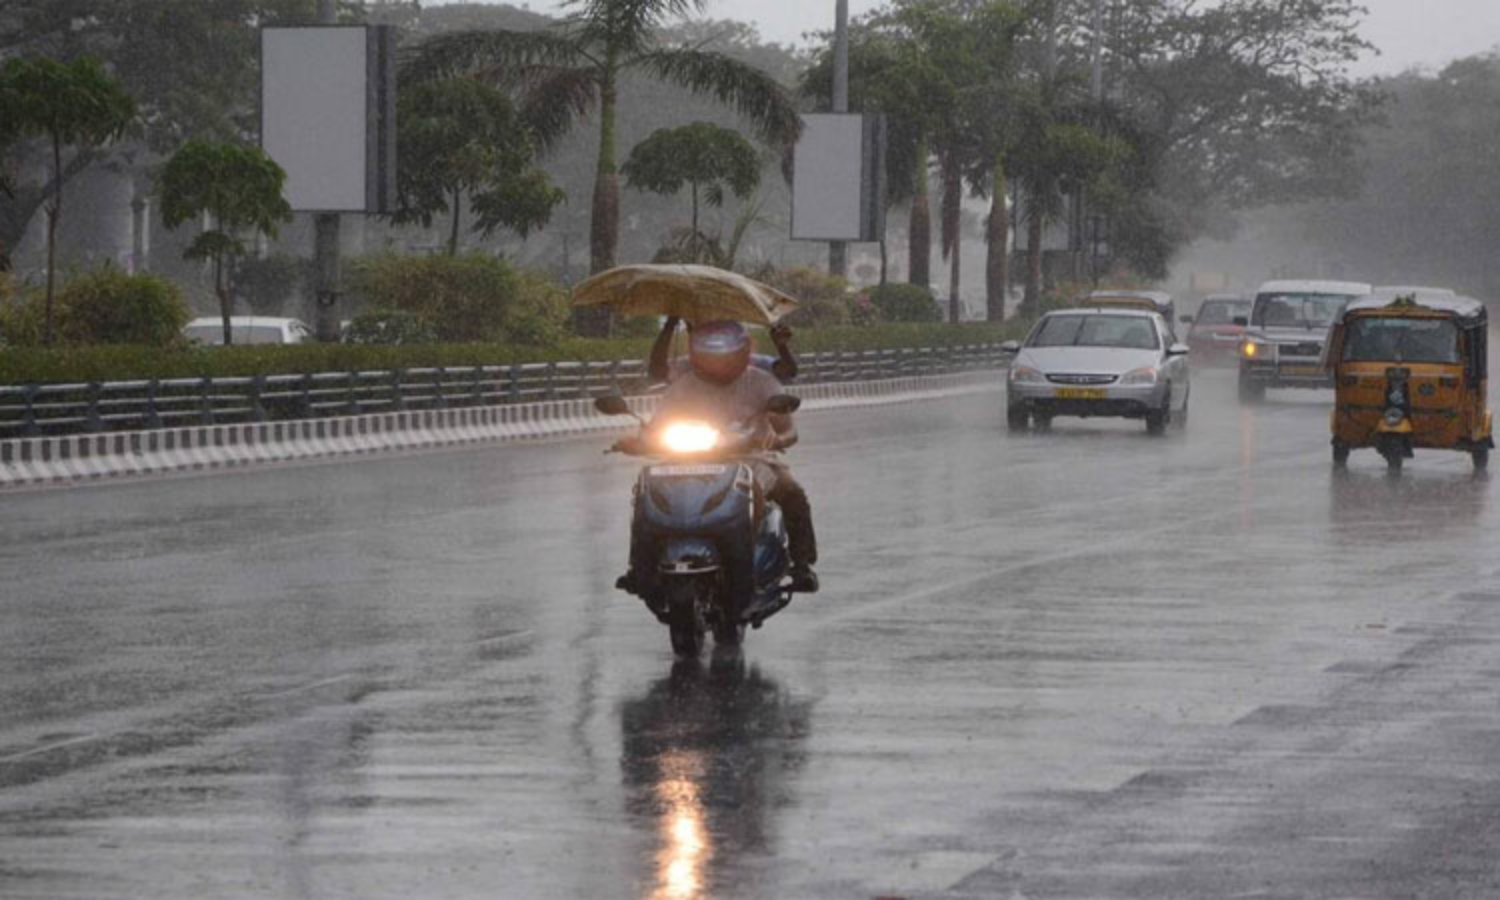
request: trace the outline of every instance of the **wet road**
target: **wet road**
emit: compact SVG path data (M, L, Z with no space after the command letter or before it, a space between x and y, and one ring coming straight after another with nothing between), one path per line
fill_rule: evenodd
M798 602L750 638L743 654L674 665L663 629L610 586L623 564L631 466L589 442L483 450L21 496L0 501L0 897L601 897L1474 897L1500 894L1500 596L1495 487L1459 455L1423 454L1395 481L1373 454L1357 455L1347 476L1329 471L1324 396L1308 394L1241 411L1227 377L1199 374L1189 428L1154 441L1137 424L1060 422L1051 434L1010 437L1002 430L998 396L806 417L795 461L813 499L824 547L823 595Z

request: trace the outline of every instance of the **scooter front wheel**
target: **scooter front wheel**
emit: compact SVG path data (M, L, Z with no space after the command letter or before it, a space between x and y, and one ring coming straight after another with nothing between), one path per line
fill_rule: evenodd
M681 657L697 656L701 651L706 628L699 599L702 588L698 578L667 578L663 588L668 608L668 620L671 643L674 653Z

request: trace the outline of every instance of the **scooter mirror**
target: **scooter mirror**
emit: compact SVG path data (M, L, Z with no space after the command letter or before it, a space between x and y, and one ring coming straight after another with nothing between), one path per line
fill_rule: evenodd
M613 393L598 397L594 401L595 407L600 413L611 416L632 414L627 402L623 396L617 393Z
M802 402L800 398L787 394L782 394L771 397L767 402L766 412L776 415L789 415L796 412L800 407Z

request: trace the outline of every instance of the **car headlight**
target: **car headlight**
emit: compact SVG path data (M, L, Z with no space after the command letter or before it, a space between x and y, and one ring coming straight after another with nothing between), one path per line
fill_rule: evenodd
M1044 375L1039 371L1035 369L1023 366L1013 366L1010 372L1010 381L1013 383L1044 383L1046 380Z
M1156 384L1159 372L1153 367L1143 367L1126 373L1121 377L1118 383L1123 386L1152 386Z
M1252 340L1246 340L1241 345L1241 355L1246 359L1252 360L1263 358L1271 358L1273 354L1271 345L1266 344Z
M674 422L667 426L662 435L662 443L670 451L674 453L686 454L706 452L715 448L719 441L720 431L712 426L701 422Z

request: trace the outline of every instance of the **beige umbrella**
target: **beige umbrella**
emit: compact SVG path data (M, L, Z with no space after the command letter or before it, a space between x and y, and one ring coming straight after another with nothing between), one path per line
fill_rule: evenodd
M667 265L634 265L618 267L589 278L573 290L574 307L604 307L621 316L673 316L692 323L727 320L770 326L799 307L795 300L775 289L740 274L708 266L671 264Z

